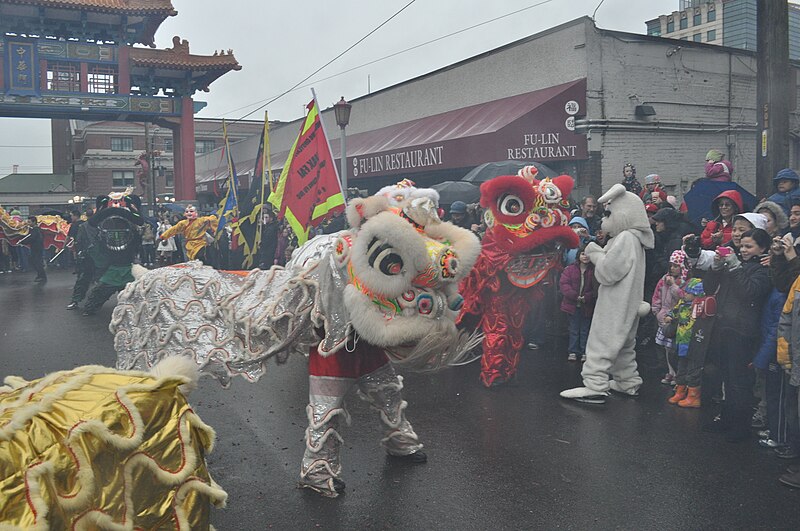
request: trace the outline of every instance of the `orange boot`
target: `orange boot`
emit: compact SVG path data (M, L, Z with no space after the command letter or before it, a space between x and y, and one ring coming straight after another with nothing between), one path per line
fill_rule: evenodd
M685 408L701 408L701 387L699 386L697 387L688 387L688 395L682 400L678 402L678 406Z
M685 399L687 395L687 385L677 385L675 388L675 394L667 400L671 404L676 404Z

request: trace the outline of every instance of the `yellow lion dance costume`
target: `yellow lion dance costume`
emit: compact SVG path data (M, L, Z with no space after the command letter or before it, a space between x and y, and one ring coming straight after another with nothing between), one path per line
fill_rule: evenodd
M198 376L195 364L185 358L171 358L148 373L90 366L54 373L41 379L29 382L17 377L7 377L0 391L0 529L97 529L120 530L149 529L209 529L210 503L223 507L228 495L213 481L206 468L205 453L212 450L215 433L191 409L181 389L195 385Z

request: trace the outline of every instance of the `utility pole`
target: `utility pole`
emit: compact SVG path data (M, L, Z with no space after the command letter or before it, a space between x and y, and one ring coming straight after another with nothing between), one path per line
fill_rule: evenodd
M789 100L794 98L796 81L790 78L788 24L788 0L757 0L757 115L758 131L757 135L756 196L760 198L769 196L773 190L773 178L779 170L789 166L789 112L793 106Z

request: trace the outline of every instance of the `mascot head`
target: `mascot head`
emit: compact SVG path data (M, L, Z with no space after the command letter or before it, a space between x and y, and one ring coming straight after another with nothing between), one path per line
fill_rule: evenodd
M126 250L138 235L138 227L144 224L144 220L141 214L141 201L139 197L132 194L132 189L130 188L123 192L113 192L108 195L98 196L96 200L96 213L89 219L88 223L97 228L102 242L111 251L120 252Z
M644 205L638 196L626 190L622 184L615 184L603 195L597 200L606 207L601 227L611 238L626 230L636 231L640 233L642 242L647 248L652 248L654 238Z
M198 216L197 210L195 206L191 205L187 206L184 212L184 217L189 220L193 220L197 218Z
M625 231L633 234L641 243L644 248L649 249L654 248L655 238L647 216L645 206L637 195L627 191L622 184L616 184L597 200L606 207L601 227L610 237L614 237Z

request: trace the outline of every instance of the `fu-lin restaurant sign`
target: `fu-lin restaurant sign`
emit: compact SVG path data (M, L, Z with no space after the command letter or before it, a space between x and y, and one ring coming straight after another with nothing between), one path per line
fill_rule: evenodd
M353 178L398 174L410 174L474 166L487 162L511 159L542 162L580 160L589 158L586 136L575 132L575 119L586 115L586 81L582 79L573 82L453 111L356 135L347 141L353 143L348 159ZM398 149L390 149L393 143Z

